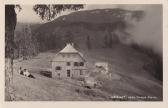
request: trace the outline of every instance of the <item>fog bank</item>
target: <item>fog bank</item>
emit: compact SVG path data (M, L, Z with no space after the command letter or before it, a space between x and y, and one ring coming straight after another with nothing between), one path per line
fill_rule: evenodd
M129 28L128 26L127 32L129 32L132 36L133 41L141 45L143 45L151 48L155 51L160 54L162 54L163 48L162 44L163 39L162 32L162 6L160 5L153 5L149 6L146 6L146 7L142 9L140 9L144 11L144 17L139 21L131 19L128 19L128 23L132 25Z

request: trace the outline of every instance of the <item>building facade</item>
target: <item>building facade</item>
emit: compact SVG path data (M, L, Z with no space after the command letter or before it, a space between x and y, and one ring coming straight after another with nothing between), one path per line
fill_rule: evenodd
M65 48L58 53L56 55L52 61L52 77L69 78L67 77L72 78L77 78L84 77L86 72L86 62L84 58L83 59L83 54L82 54L75 49L72 44L67 44Z

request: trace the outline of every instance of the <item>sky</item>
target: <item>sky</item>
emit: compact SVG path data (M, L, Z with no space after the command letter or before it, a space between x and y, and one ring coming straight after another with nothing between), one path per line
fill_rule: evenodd
M33 10L33 6L31 5L21 5L22 9L20 12L17 12L17 21L19 22L32 23L36 23L43 22L37 14L36 16L36 14Z

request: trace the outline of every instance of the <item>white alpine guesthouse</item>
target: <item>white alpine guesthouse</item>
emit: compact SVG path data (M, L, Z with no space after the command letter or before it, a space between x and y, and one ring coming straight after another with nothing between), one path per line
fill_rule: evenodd
M55 55L54 59L52 61L52 77L59 77L63 78L68 77L75 78L84 77L86 70L86 64L85 64L86 62L84 58L83 59L83 54L82 54L73 47L73 44L67 44L64 49L63 49Z

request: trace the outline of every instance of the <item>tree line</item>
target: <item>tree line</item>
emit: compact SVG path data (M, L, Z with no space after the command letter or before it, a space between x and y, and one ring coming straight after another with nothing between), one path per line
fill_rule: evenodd
M17 32L19 31L15 32L14 41L15 45L14 54L14 58L22 58L24 60L32 57L37 55L39 51L39 45L37 41L36 37L33 36L32 33L30 26L31 25L26 24L28 25L24 25L21 30L22 31Z

